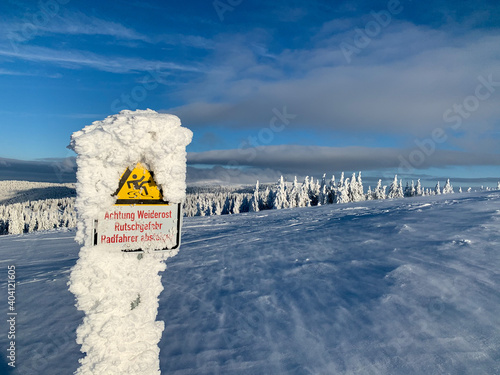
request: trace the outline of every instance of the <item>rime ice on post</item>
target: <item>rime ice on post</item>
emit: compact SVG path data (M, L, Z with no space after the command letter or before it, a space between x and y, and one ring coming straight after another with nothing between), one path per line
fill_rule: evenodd
M141 374L145 375L160 374L158 345L163 329L163 322L155 320L158 308L158 297L163 288L159 273L165 269L164 259L177 254L180 237L181 212L179 208L185 197L186 147L191 142L192 132L182 127L178 117L149 110L130 111L126 110L90 125L72 135L70 147L78 154L77 189L76 207L78 218L77 241L83 244L78 262L72 270L69 285L77 300L77 308L87 314L77 332L77 341L85 355L76 374ZM140 256L121 250L144 250Z
M154 172L154 181L140 181L140 175L135 181L132 176L124 181L129 194L135 191L137 196L130 195L130 199L142 195L149 195L147 188L157 185L163 196L154 198L174 204L180 204L185 199L186 153L185 148L192 140L192 131L182 127L178 117L167 114L161 114L151 110L141 110L133 111L125 110L116 115L110 116L102 121L97 121L72 135L70 147L77 153L77 189L76 208L79 219L77 237L77 241L86 245L93 244L95 220L118 211L116 204L119 197L121 179L127 171L136 172L139 162L149 172ZM150 241L141 241L140 236L134 245L136 248L151 249L158 247ZM151 179L143 173L142 178ZM131 219L127 224L134 224Z

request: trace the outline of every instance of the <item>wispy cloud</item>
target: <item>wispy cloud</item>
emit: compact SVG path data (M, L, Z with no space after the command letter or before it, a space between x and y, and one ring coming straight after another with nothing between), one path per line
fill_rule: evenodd
M130 40L141 40L147 42L151 41L149 37L123 25L117 22L103 19L87 15L81 12L70 12L66 11L61 14L56 13L49 21L44 24L36 25L36 35L58 34L69 35L104 35L119 39ZM26 26L26 20L13 19L4 23L3 32L6 36L16 34L21 41L27 37L23 37ZM33 32L29 34L33 36Z
M171 70L189 72L199 72L201 68L193 66L163 61L148 60L140 58L114 57L102 55L86 51L76 50L59 50L45 47L33 46L24 46L16 51L6 48L0 49L0 56L30 61L49 63L57 65L65 68L78 69L76 68L86 67L98 70L116 73L141 72L156 70L160 71L167 70Z
M180 34L160 34L152 36L149 40L150 43L165 44L175 46L191 47L200 49L211 50L215 49L215 44L213 40L199 35Z
M66 16L59 17L58 22L53 22L44 29L45 32L53 33L79 35L104 35L113 37L119 39L150 41L149 37L123 25L117 22L111 21L89 16L83 13L80 12L76 13L71 13Z
M139 41L148 44L155 44L162 43L172 45L179 45L203 49L212 49L214 45L213 41L209 39L199 35L182 34L178 33L170 34L144 34L113 20L109 20L87 15L81 12L73 12L65 11L60 15L58 14L53 17L45 25L36 25L36 33L31 33L29 38L23 36L26 25L26 21L20 20L9 20L3 23L3 27L0 31L0 35L7 38L15 36L15 40L19 42L27 41L37 35L51 35L80 36L107 36L114 40L129 41Z
M50 78L54 78L55 79L63 77L60 73L50 74L40 72L20 71L4 69L0 68L0 75L11 76L35 76L39 77L42 76Z

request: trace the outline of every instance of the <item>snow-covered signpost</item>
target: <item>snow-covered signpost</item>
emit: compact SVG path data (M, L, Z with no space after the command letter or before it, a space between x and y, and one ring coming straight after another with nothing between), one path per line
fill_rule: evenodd
M77 340L86 356L80 360L81 366L76 373L97 375L102 374L160 374L158 345L163 329L163 321L156 321L158 309L158 298L163 288L159 273L165 269L165 259L177 254L180 245L182 214L181 205L185 198L186 147L192 140L192 131L182 127L178 117L149 110L124 111L88 126L72 135L70 147L78 154L77 189L76 207L78 215L77 241L83 244L78 262L72 270L69 285L77 300L77 308L87 314L77 332Z

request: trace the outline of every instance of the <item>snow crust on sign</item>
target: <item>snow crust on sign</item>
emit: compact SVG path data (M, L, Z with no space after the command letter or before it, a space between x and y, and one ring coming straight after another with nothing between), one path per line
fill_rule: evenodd
M77 297L76 307L85 313L83 323L78 327L76 340L86 356L80 360L81 366L75 373L79 375L100 375L127 374L160 375L158 343L161 339L164 323L156 320L158 309L158 298L163 288L160 274L166 267L164 260L177 254L178 249L173 249L175 236L173 232L162 241L136 242L137 248L144 250L145 254L123 253L121 246L92 245L94 220L110 211L119 211L121 206L115 206L116 199L113 195L118 187L121 176L127 168L133 169L138 162L153 173L156 183L162 190L164 200L172 204L182 203L185 198L186 156L185 148L191 141L192 133L189 129L183 128L178 117L149 110L125 110L102 121L97 121L72 135L70 147L77 153L77 196L75 204L78 217L76 240L84 245L79 252L79 258L70 275L69 290ZM154 253L154 249L172 249L159 253Z
M155 181L163 192L163 199L171 203L180 203L184 201L186 186L186 146L191 142L192 133L189 129L182 127L180 119L176 116L147 109L134 111L124 110L101 121L94 122L80 131L73 133L69 147L78 154L77 160L76 209L80 218L76 240L81 243L91 239L93 221L102 211L112 207L116 199L113 195L117 188L121 176L127 168L133 168L139 161L149 170L154 172ZM150 243L137 243L144 248L150 248Z

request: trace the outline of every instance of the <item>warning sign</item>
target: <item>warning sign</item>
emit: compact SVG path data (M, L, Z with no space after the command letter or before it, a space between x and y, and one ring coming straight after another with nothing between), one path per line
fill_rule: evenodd
M116 204L167 204L167 202L162 201L162 194L155 181L152 172L148 171L141 163L138 163L131 171L129 167L123 174L120 180L118 188L114 195L117 197Z
M102 245L115 246L125 251L139 251L145 248L158 250L175 249L180 246L180 241L182 213L180 204L170 204L163 200L163 196L154 179L154 174L145 168L140 162L132 170L128 168L121 177L116 191L113 195L117 197L114 208L104 212L94 221L94 236L93 241L94 245Z

